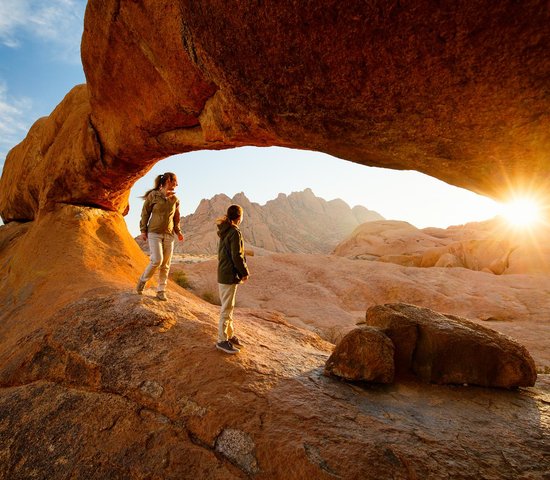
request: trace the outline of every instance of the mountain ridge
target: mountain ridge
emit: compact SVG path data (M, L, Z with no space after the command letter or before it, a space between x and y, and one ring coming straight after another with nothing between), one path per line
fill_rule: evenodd
M215 225L216 219L224 215L228 206L234 203L241 205L245 211L241 227L247 248L251 248L259 254L264 251L286 253L328 253L333 249L358 226L369 221L384 220L380 214L359 205L352 207L339 198L328 201L316 196L309 187L302 191L288 194L280 193L275 199L269 200L263 205L251 201L244 192L237 193L232 198L222 193L201 201L194 213L186 216L181 221L182 229L186 237L186 241L175 246L176 253L199 254L216 254L218 241Z

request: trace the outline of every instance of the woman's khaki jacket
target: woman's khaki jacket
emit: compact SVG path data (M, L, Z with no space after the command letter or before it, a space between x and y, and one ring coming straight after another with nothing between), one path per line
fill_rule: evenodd
M175 195L166 198L160 191L154 190L148 194L143 205L140 224L140 230L142 233L173 234L181 234L180 223L179 201Z

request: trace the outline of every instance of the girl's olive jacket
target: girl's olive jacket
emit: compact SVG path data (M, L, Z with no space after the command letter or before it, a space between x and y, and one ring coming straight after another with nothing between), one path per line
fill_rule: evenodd
M242 278L249 275L249 271L246 262L244 251L244 245L241 232L238 227L228 222L223 222L218 225L218 236L220 237L218 249L218 283L225 284L238 284Z

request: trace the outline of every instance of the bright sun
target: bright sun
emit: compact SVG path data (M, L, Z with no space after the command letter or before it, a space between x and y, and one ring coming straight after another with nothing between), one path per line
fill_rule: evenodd
M532 226L541 220L541 210L539 204L534 200L527 198L518 198L502 205L502 216L515 227L528 227Z

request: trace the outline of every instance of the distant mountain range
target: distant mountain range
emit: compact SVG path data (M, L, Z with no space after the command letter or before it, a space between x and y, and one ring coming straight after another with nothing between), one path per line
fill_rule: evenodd
M201 254L217 254L218 240L215 223L216 219L224 215L229 205L235 203L243 207L245 214L241 228L245 241L246 248L251 248L258 253L265 251L287 253L329 253L358 226L366 222L384 219L381 215L362 206L351 207L341 199L327 201L318 197L309 188L301 192L294 192L289 195L280 193L277 198L269 201L263 206L250 201L242 192L231 198L224 194L219 194L210 199L202 200L194 213L182 218L182 229L186 238L185 242L177 242L176 253Z

